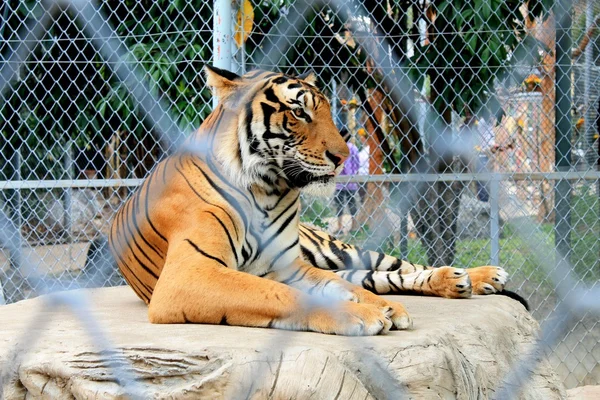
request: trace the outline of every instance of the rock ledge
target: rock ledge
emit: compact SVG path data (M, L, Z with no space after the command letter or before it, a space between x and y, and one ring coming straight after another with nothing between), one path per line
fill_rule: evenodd
M366 338L351 338L310 333L209 325L152 325L147 322L146 307L128 287L84 290L90 296L91 312L120 353L114 360L134 371L144 398L196 399L200 398L347 399L368 399L395 398L404 390L412 398L472 399L493 398L495 390L513 362L528 349L539 326L519 303L502 296L479 296L466 300L452 300L411 296L393 296L407 307L416 322L413 330ZM0 393L6 400L47 398L106 399L122 397L124 393L107 367L107 354L100 352L79 321L65 309L51 310L44 308L44 297L0 307L0 364L12 366L11 375L4 379ZM567 397L564 387L547 362L542 362L522 394L522 399L558 399ZM36 339L23 357L13 360L13 349L26 340L25 332L33 321L38 321L32 336Z

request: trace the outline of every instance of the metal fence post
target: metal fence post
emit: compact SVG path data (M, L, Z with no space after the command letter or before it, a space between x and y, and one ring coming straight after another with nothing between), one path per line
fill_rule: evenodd
M584 53L584 68L583 72L584 76L584 130L586 167L595 166L598 155L594 147L595 124L596 112L596 107L592 104L591 87L591 80L590 73L593 63L593 47L590 42L586 47ZM594 22L593 9L593 0L587 0L586 9L586 33L590 30Z
M556 84L555 88L556 94L555 110L556 126L555 160L556 170L560 172L569 170L571 165L571 134L572 130L571 111L572 104L571 93L571 51L572 45L571 32L572 16L571 18L572 2L568 0L563 1L557 0L555 4L556 26ZM571 231L571 184L569 180L561 179L555 183L555 234L556 262L561 263L570 259L571 245L570 235Z
M214 0L213 5L213 65L218 68L228 70L232 70L232 48L233 44L232 35L233 30L232 17L232 0ZM213 96L213 108L217 106L218 100Z
M495 173L490 181L490 222L491 248L490 261L492 265L499 265L500 263L499 257L500 247L500 242L499 244L500 236L499 211L499 178Z
M73 187L68 187L64 189L63 196L64 222L64 229L67 235L66 239L68 244L72 242L72 197ZM68 139L66 144L65 153L63 160L63 168L66 173L66 180L73 180L73 161L72 152L73 144L71 139Z
M231 38L234 40L230 40L231 44L231 51L232 55L231 62L231 71L242 76L245 72L245 55L244 26L245 17L244 13L245 9L243 0L231 0ZM234 37L237 28L239 28L240 36L240 42L239 47ZM237 22L238 12L241 17L241 25L237 27Z
M22 207L21 188L16 188L11 196L12 212L11 218L18 233L16 237L12 238L14 246L9 255L10 259L9 264L13 274L11 279L3 283L4 298L5 302L9 303L22 299L19 296L19 290L23 288L24 281L21 276L22 269L21 268L23 259L21 238L22 226ZM21 181L21 156L20 148L16 148L11 160L13 172L12 180L17 182Z
M401 208L400 223L400 237L399 250L401 259L408 259L408 225L409 211L403 207Z

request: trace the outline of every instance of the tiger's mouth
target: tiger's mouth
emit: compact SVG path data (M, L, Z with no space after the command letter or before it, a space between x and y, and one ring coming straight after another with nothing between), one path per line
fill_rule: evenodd
M311 171L302 170L291 178L289 179L292 185L298 188L302 188L310 184L317 183L326 184L330 183L334 180L335 176L333 175L317 175L310 172Z

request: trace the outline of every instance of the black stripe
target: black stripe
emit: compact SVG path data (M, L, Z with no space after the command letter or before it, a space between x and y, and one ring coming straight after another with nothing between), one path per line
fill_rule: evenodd
M130 243L131 243L129 239L128 240L127 235L124 231L125 240L127 245L127 249L131 252L130 253L137 262L142 268L145 271L153 277L153 278L158 279L158 275L157 275L144 263L140 260L133 250ZM123 220L123 213L121 213L121 220ZM122 221L121 225L125 225L123 221ZM134 239L134 243L138 246L140 246L136 243ZM123 227L122 230L124 229Z
M252 203L255 209L259 210L262 213L263 217L268 218L268 212L259 205L255 197L253 192L250 190L247 192L249 193L252 200ZM248 198L246 197L245 197L246 199Z
M270 211L276 208L280 203L289 193L291 189L288 188L281 194L276 203L272 206L268 208L265 209L268 211Z
M118 249L114 242L112 234L109 237L109 243L111 247L113 256L117 259L117 262L122 275L124 276L122 269L127 269L133 277L135 277L143 286L147 286L138 278L128 266L128 265L122 257L123 249ZM148 288L149 294L153 291ZM119 240L116 241L120 242Z
M422 281L419 287L419 291L422 293L423 293L423 289L422 288L425 282L425 279L422 279ZM422 270L421 273L420 272L419 277L422 273Z
M212 206L218 207L220 209L228 216L232 223L236 232L236 239L239 239L238 230L237 232L236 224L233 218L227 210L221 206L220 205L209 202L196 190L188 179L182 171L176 166L175 169L176 167L177 172L179 172L190 188L201 200L208 204Z
M140 281L135 274L134 274L128 268L126 269L131 273L126 275L121 269L121 274L125 280L133 289L135 293L139 296L147 303L149 303L151 294L152 294L152 290L147 289L144 284L144 283ZM140 287L136 282L138 282L143 285ZM131 278L135 278L135 281L131 279ZM149 293L147 295L145 291Z
M195 165L208 182L213 188L218 193L237 211L239 216L243 221L244 226L249 232L250 236L254 237L258 244L259 249L261 240L259 235L258 237L251 224L249 224L245 213L243 208L236 198L219 186L204 172L204 170L194 163L192 162L193 165ZM223 208L217 205L219 207L228 214ZM246 199L248 197L242 196Z
M384 259L385 255L384 253L379 253L379 255L376 261L373 269L376 270L378 270L378 268L381 264L382 260Z
M279 253L273 260L270 264L270 268L274 268L273 267L278 260L288 251L296 246L299 242L299 241L297 237L293 242Z
M305 228L303 229L307 232L304 232L306 237L309 238L309 234L314 240L312 240L316 243L317 242L321 244L323 244L325 241L322 237L318 235L311 229L302 225L300 225L300 228Z
M189 239L185 239L196 251L206 257L214 260L218 262L224 266L225 267L227 267L226 263L222 260L205 252L199 248L196 244Z
M285 134L272 132L271 127L271 117L277 110L273 107L266 103L262 102L260 104L263 115L263 123L265 127L265 131L263 133L262 138L265 143L270 149L272 148L269 142L270 139L278 139L285 140L289 136Z
M280 104L280 99L276 96L272 87L270 87L266 89L265 88L264 92L266 99L267 100L271 102L276 104Z
M249 101L246 106L245 124L246 132L246 140L249 145L249 149L251 153L257 153L258 149L255 144L259 142L257 142L252 131L252 122L253 118L252 103L253 102Z
M244 76L242 77L246 79L251 79L255 78L260 75L260 74L266 72L262 70L257 70L252 72L251 72Z
M130 199L130 201L134 201L136 206L136 210L140 210L141 192L142 194L143 189L143 185L147 183L146 182L145 180L141 187L138 188L133 195L132 199Z
M160 233L152 222L149 213L149 195L150 191L149 189L151 182L153 175L152 173L147 181L146 187L145 204L145 216L147 221L152 229L164 242L168 243L168 241L165 236Z
M293 285L292 284L300 281L304 279L304 277L308 274L309 270L308 267L302 274L295 279L291 279L296 276L298 272L302 271L299 268L297 271L294 275L283 282L281 282L289 285Z
M396 292L401 292L401 290L391 279L391 275L389 274L387 274L387 279L389 283L393 288Z
M217 167L216 167L211 159L207 159L207 163L208 167L213 174L221 181L245 199L249 203L251 203L250 199L247 195L247 193L243 192L237 187L231 184L221 173ZM197 165L193 160L192 163L198 168L202 168Z
M167 183L167 171L168 163L165 161L163 164L163 169L162 180L164 185L168 184Z
M315 240L307 234L304 232L300 232L301 235L305 235L303 236L310 241L315 247L318 252L318 254L322 256L322 257L325 261L327 265L325 266L318 264L315 266L326 269L335 270L339 269L339 266L332 260L328 257L321 251L320 252L321 245Z
M165 259L164 258L163 252L147 240L145 236L143 235L138 223L137 218L138 213L139 215L139 209L137 209L137 206L135 202L132 202L133 205L131 221L132 221L135 229L136 229L137 233L142 239L146 245L152 249L161 259Z
M357 249L358 254L365 267L365 269L372 270L372 262L369 251L364 251L361 249Z
M352 282L352 276L358 271L355 269L353 269L346 277L345 279L351 282Z
M301 269L299 267L291 276L286 279L282 280L281 283L287 284L292 281L294 281L294 278L300 273Z
M153 290L140 279L129 267L128 264L122 257L123 249L117 249L117 246L115 246L115 242L111 233L109 236L109 243L111 247L113 256L117 259L117 262L121 271L121 274L126 280L134 289L140 296L143 295L148 301L150 296L146 296L138 286L133 285L131 280L126 277L123 271L125 269L128 271L132 278L136 279L148 293L150 295L152 294ZM116 241L120 243L120 239Z
M297 211L294 211L281 225L278 229L268 240L263 243L260 250L262 251L277 237L281 234L290 223L297 215Z
M267 227L271 227L272 226L288 211L294 206L298 206L297 199L297 198L292 202L280 213L269 223ZM297 213L297 209L294 213L295 216ZM281 225L285 225L287 223L285 223ZM289 221L286 222L289 223Z
M213 189L222 197L236 210L243 221L244 225L248 227L248 220L243 208L236 198L234 197L217 184L205 173L203 169L198 167L195 163L191 164L195 165Z
M282 84L288 81L289 79L290 78L283 76L281 76L271 81L275 84Z
M311 265L315 267L319 267L315 258L313 254L305 247L301 245L301 251L303 255Z
M124 224L126 228L125 233L129 231L130 240L129 238L128 243L133 242L137 248L141 253L152 265L158 269L160 269L158 265L152 260L142 248L139 244L131 227L130 221L136 219L130 217L130 210L133 206L132 203L127 203L124 208ZM129 245L131 251L133 252L133 248ZM139 234L139 228L138 231Z
M375 288L375 283L373 277L374 271L368 271L365 277L362 282L363 283L363 287L367 288L371 290L375 293L377 293L376 286ZM367 280L371 287L369 288L367 285Z
M243 247L242 245L242 251L241 251L243 259L242 265L245 265L248 260L250 256L250 254L246 248L245 244Z
M391 266L387 271L396 271L400 270L402 263L402 261L398 259L395 259Z
M328 241L328 246L332 253L333 253L335 257L337 257L340 262L342 262L344 269L348 269L353 267L352 262L351 256L338 247L336 243L333 241Z
M235 258L236 265L238 265L238 258L236 249L230 234L228 230L224 224L217 215L210 211L205 211L208 213L212 215L219 223L222 227L224 231L227 236L230 246Z

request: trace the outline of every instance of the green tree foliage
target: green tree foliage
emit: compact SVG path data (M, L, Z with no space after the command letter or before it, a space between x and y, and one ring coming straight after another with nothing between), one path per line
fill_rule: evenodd
M16 148L21 148L23 156L22 176L29 179L64 177L63 160L68 141L74 141L76 149L74 153L79 168L100 169L104 165L102 155L112 135L119 131L127 148L129 169L141 178L166 150L149 135L149 129L141 120L134 103L123 86L114 77L109 66L99 55L82 31L81 22L67 11L56 15L40 43L26 62L19 79L7 93L0 110L0 127L4 140L0 148L5 157L10 157ZM210 93L204 86L200 75L203 64L212 57L212 3L200 0L180 1L154 1L112 0L101 2L101 8L122 40L130 49L132 56L131 62L142 68L154 92L165 98L170 104L175 117L183 127L197 127L210 110ZM6 59L18 43L17 34L25 29L27 24L44 11L38 1L10 1L4 3L2 11L9 19L2 29L2 46L0 53ZM5 174L10 176L9 168L3 169Z
M430 83L431 101L443 124L449 124L452 110L462 115L475 112L493 102L493 83L519 59L520 49L530 49L519 9L524 3L520 0L435 0L430 3L412 0L348 0L341 2L312 3L299 32L285 32L290 44L282 58L266 62L266 67L292 73L315 70L326 86L332 76L343 80L360 96L366 116L374 118L366 97L366 88L377 88L392 98L393 114L409 120L409 110L398 107L401 103L413 105L414 90L391 91L400 75L406 72L415 83L416 91L421 91L426 80ZM102 169L102 152L117 131L127 148L128 169L141 178L167 150L152 137L136 111L136 105L82 32L80 24L66 11L55 17L41 43L27 61L22 73L0 108L0 129L4 138L2 150L6 159L16 148L31 149L24 155L25 165L21 172L25 178L65 177L62 162L67 142L74 141L79 168ZM132 54L131 62L142 68L154 91L169 102L175 117L184 127L197 127L210 110L210 94L203 84L201 68L212 56L212 2L197 0L157 1L110 0L101 2L101 7ZM431 248L438 248L430 256L430 263L451 263L453 256L458 191L441 184L423 207L428 214L419 219L431 237ZM284 17L300 3L289 0L254 1L255 27L246 44L245 65L250 69L290 23ZM2 30L2 56L7 57L17 43L17 32L42 11L38 1L6 1L2 10L9 18ZM414 118L395 130L395 141L403 144L395 155L394 139L386 137L379 124L375 123L377 135L389 160L398 164L411 151L418 156L425 154ZM367 55L371 51L394 55L393 71L374 68ZM548 13L550 0L529 0L530 16ZM357 40L366 30L376 35L376 39ZM450 166L442 161L437 171L445 172ZM10 175L9 168L2 168L4 174ZM438 237L443 245L434 245Z

